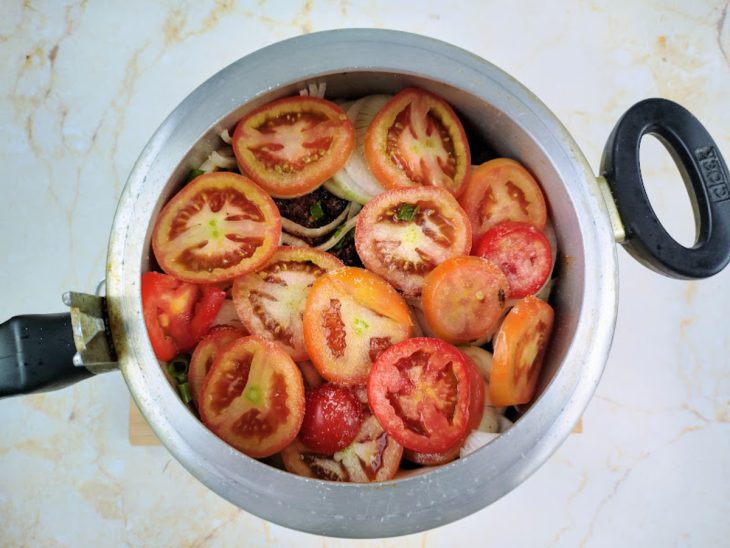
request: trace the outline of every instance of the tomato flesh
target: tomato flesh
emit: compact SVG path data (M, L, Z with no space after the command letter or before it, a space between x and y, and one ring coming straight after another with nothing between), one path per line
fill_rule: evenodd
M183 281L209 283L227 280L256 269L270 257L276 249L281 231L281 219L271 197L248 179L234 173L217 172L202 175L193 180L172 198L161 211L153 232L152 243L155 256L164 271Z
M554 315L552 306L531 295L518 302L506 316L494 340L494 350L489 385L489 396L493 405L498 407L528 403L533 397L537 384L542 363L552 330Z
M518 299L537 292L546 282L552 270L552 255L550 243L542 231L531 225L512 221L505 221L491 228L482 238L475 247L475 254L491 261L498 265L506 276L510 286L509 299Z
M201 419L210 430L239 451L256 458L269 456L279 451L295 438L300 428L304 414L304 387L301 373L289 355L277 345L259 337L251 336L238 339L219 352L208 373L199 399Z
M468 366L463 355L456 348L441 340L426 338L413 338L386 349L375 362L368 383L368 399L375 415L386 430L406 448L425 453L433 453L447 450L465 435L469 423L470 381Z
M308 392L306 396L305 415L298 437L309 449L319 453L332 454L345 448L354 440L360 428L363 419L361 405L357 398L348 388L331 384L325 384Z
M232 293L237 312L243 324L249 332L281 344L296 362L308 359L304 341L302 320L306 299L310 288L316 279L325 273L344 266L337 258L325 252L309 248L279 247L266 264L258 271L241 276L234 281Z
M368 129L365 141L365 156L371 171L385 188L409 186L431 185L443 188L456 195L461 192L470 163L470 151L461 122L448 104L438 96L417 88L410 88L402 91L392 98L377 114Z
M342 109L332 102L314 97L300 96L284 98L267 104L253 111L240 120L233 135L233 147L240 169L273 196L279 198L302 196L319 186L337 172L347 161L354 146L354 128Z
M208 372L218 353L229 344L246 335L241 330L228 326L214 328L211 332L198 343L191 357L188 373L188 381L191 394L194 402L198 405L199 396Z
M420 187L387 191L368 202L360 213L356 226L355 237L357 252L368 269L382 276L397 288L409 295L420 295L425 275L439 264L452 257L469 253L471 246L471 228L467 217L454 198L447 191L433 187Z

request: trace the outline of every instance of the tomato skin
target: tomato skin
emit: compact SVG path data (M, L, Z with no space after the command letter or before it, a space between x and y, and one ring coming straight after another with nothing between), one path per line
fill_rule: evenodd
M503 221L509 220L530 223L542 231L547 221L547 206L540 186L527 169L516 161L505 158L498 158L487 162L472 170L468 176L464 191L459 198L459 202L468 216L472 225L474 241L478 241L490 228Z
M141 292L144 318L149 338L156 356L159 360L169 361L179 354L191 351L210 327L222 304L226 292L216 287L204 287L181 281L169 275L156 272L145 272L141 278Z
M383 106L371 123L366 133L365 154L369 168L381 184L386 188L432 185L441 187L458 196L462 191L471 161L469 145L462 125L452 108L440 97L419 88L407 88L398 93Z
M408 296L420 295L425 276L439 264L452 257L468 254L472 244L471 226L468 218L454 197L445 190L435 187L397 188L383 193L368 202L360 212L355 231L355 241L357 252L366 268L383 277ZM403 211L413 212L407 218L402 217Z
M322 377L334 383L350 385L366 384L373 360L388 346L406 339L412 334L413 324L409 309L401 296L382 278L368 270L352 267L345 267L326 273L316 280L308 295L303 318L304 337L308 355Z
M248 332L279 343L296 361L308 360L308 355L305 346L302 319L307 295L312 283L320 276L327 272L344 267L343 263L331 254L312 248L281 246L259 270L234 279L232 291L233 300L238 316Z
M306 396L305 413L303 422L298 437L309 449L319 453L332 454L345 448L353 441L360 429L363 419L361 404L352 392L347 388L331 384L325 384L308 392Z
M311 96L296 96L279 99L259 107L245 116L238 122L232 138L233 149L240 169L272 196L279 198L291 198L304 195L318 187L343 167L352 152L355 143L354 128L343 110L333 102Z
M471 392L471 381L468 364L460 351L442 340L427 338L413 338L387 348L374 363L368 382L368 399L373 412L385 430L406 448L423 453L438 453L450 448L465 436L468 429Z
M535 392L544 355L551 335L554 318L554 311L550 305L534 296L529 295L517 303L506 316L494 340L494 351L489 386L489 398L495 407L524 404L530 402Z
M152 246L155 257L163 270L181 280L194 283L215 283L228 280L257 269L275 252L281 232L281 219L272 198L248 178L229 172L213 172L199 176L182 188L160 211L152 236Z
M503 271L507 278L510 288L509 299L519 299L536 292L545 284L552 270L552 256L550 243L542 231L530 224L511 221L504 221L491 228L475 246L475 254L493 262Z
M199 396L205 381L208 372L218 353L225 347L237 339L246 336L244 332L236 328L229 326L222 326L220 327L214 327L197 345L191 357L188 372L188 381L190 392L194 402L198 405Z
M429 327L440 338L452 343L461 343L478 339L488 334L496 325L505 309L506 297L509 290L508 280L498 266L480 257L466 256L458 256L447 260L439 265L425 277L422 295L423 312Z

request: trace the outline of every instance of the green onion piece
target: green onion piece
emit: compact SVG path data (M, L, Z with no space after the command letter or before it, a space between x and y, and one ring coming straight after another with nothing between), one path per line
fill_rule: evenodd
M181 398L185 404L187 404L192 401L192 397L190 391L188 382L185 382L178 385L179 390Z
M418 205L404 203L399 206L396 213L396 219L402 221L412 221L414 218L418 210Z
M355 229L353 228L338 241L332 248L332 250L338 251L344 248L348 243L354 236Z
M185 181L186 184L190 182L197 177L205 173L203 170L197 169L192 169L188 174Z
M187 381L187 375L190 358L186 355L180 355L167 364L167 369L169 373L177 383L182 383Z
M320 201L316 201L313 205L310 206L310 214L312 218L316 221L322 219L325 215Z

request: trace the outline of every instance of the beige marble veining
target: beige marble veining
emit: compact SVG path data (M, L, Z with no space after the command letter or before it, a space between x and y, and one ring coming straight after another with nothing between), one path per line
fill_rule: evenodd
M727 158L730 154L730 19L727 1L665 2L598 1L510 2L261 1L43 2L25 1L0 4L0 154L5 176L0 184L1 321L18 313L61 311L60 293L71 288L90 292L104 276L106 245L116 202L135 159L160 122L191 90L227 64L267 44L302 33L341 27L386 27L426 34L454 43L495 63L529 87L565 124L597 173L605 139L622 113L635 101L659 95L682 103L705 123ZM494 505L455 524L417 535L379 541L347 541L297 533L264 521L227 503L190 476L162 447L130 447L127 437L128 392L120 375L110 373L59 392L0 401L0 545L7 546L476 546L725 546L730 535L730 477L730 333L727 329L730 271L701 282L669 281L647 270L619 250L620 300L615 342L601 383L585 414L583 434L571 437L535 475ZM689 239L693 223L679 179L661 148L649 146L641 152L650 194L671 233Z

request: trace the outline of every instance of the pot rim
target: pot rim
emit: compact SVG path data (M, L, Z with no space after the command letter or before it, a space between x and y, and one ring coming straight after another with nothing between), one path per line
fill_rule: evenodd
M611 225L594 175L576 143L555 116L526 88L503 71L475 55L444 42L409 33L371 29L348 29L310 34L276 43L249 55L221 70L196 89L169 115L147 144L127 180L113 223L107 267L107 297L112 333L124 378L137 405L163 444L192 474L218 494L251 513L291 528L324 535L363 538L403 535L449 523L474 512L497 500L531 475L562 443L582 414L598 384L611 345L617 310L617 260ZM434 80L486 100L505 113L519 113L518 123L539 141L567 185L579 219L585 257L584 292L575 335L561 366L542 395L512 428L473 454L423 475L375 484L342 484L305 478L284 472L243 455L212 434L190 413L170 387L148 341L141 309L140 278L149 250L148 227L161 205L161 196L175 169L200 138L238 107L276 89L341 72L405 73ZM418 67L449 66L438 78Z

